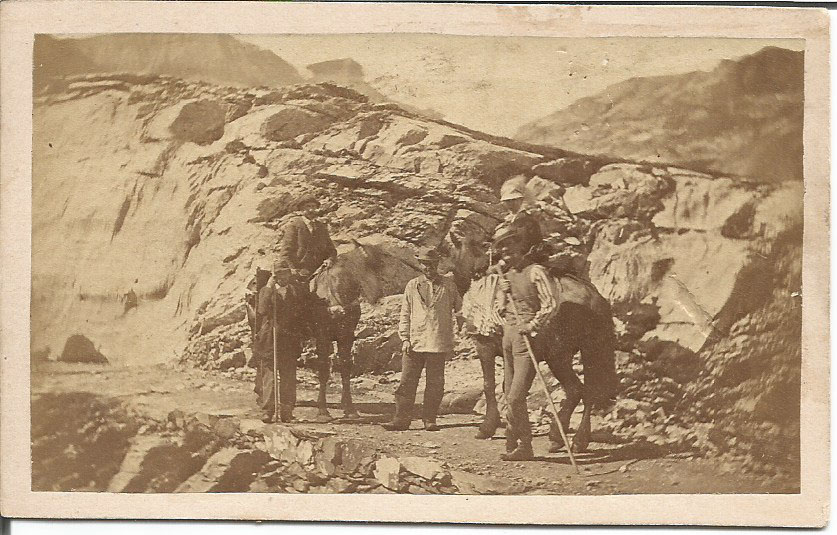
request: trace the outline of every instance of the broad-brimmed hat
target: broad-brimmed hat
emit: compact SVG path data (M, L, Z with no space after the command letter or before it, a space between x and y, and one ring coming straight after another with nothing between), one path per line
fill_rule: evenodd
M432 248L428 247L420 249L416 257L419 262L426 263L435 263L440 262L441 256L437 248Z
M501 224L496 228L492 238L492 247L495 249L507 242L514 239L519 239L522 235L521 229L515 225Z
M515 177L506 181L501 187L500 192L500 200L503 201L517 199L521 199L525 197L524 186L519 177Z
M299 210L303 206L307 204L315 204L320 207L320 201L314 195L309 193L305 193L293 201L292 208L293 211Z

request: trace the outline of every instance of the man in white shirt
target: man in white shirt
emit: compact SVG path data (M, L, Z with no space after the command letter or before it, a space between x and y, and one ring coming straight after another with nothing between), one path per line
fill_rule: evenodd
M396 411L392 421L383 425L386 430L406 430L410 427L417 388L422 369L426 369L426 382L423 406L423 420L425 429L429 431L439 431L436 418L444 391L444 367L454 348L454 332L457 324L455 314L461 307L461 298L453 280L438 273L439 253L434 249L422 250L418 257L423 274L407 283L402 302L399 325L399 335L402 340L402 374L400 383L395 395Z

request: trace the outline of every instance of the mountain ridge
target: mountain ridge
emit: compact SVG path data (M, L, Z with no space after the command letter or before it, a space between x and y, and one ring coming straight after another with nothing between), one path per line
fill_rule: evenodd
M40 87L52 80L73 75L115 72L126 72L169 76L219 85L241 87L277 86L301 83L304 79L291 64L272 52L225 34L109 34L71 39L60 39L47 35L37 35L35 42L35 86ZM66 65L66 59L73 59L72 63Z
M757 53L735 60L723 60L713 71L696 71L684 74L634 78L615 84L595 95L581 99L569 106L521 127L513 137L531 142L560 146L566 149L588 153L615 155L635 160L676 165L713 173L742 177L761 182L773 182L802 179L802 134L804 53L773 47L766 47Z

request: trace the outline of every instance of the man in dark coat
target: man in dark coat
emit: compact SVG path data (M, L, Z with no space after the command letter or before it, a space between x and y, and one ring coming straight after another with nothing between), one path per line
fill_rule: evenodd
M300 213L291 217L283 226L283 234L279 243L278 262L285 264L295 271L298 277L307 284L312 274L323 264L329 265L335 260L337 252L328 232L327 226L316 218L321 203L312 195L306 193L296 201L294 209Z
M274 391L277 375L274 371L274 350L279 379L279 419L284 422L293 421L293 412L296 400L296 373L297 361L301 353L301 342L298 332L298 315L301 293L299 286L293 279L292 270L283 264L277 263L274 267L273 277L259 290L257 302L257 315L259 322L254 348L257 366L255 391L258 397L258 402L263 414L263 421L270 422L274 420L276 413L276 395ZM274 332L277 340L274 346Z

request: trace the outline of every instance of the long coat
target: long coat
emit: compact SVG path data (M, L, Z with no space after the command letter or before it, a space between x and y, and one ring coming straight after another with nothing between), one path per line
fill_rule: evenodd
M325 260L336 256L336 249L329 235L326 225L319 221L312 221L310 231L303 216L295 216L284 224L282 237L280 241L277 261L286 264L291 268L303 271L306 276L310 276Z

